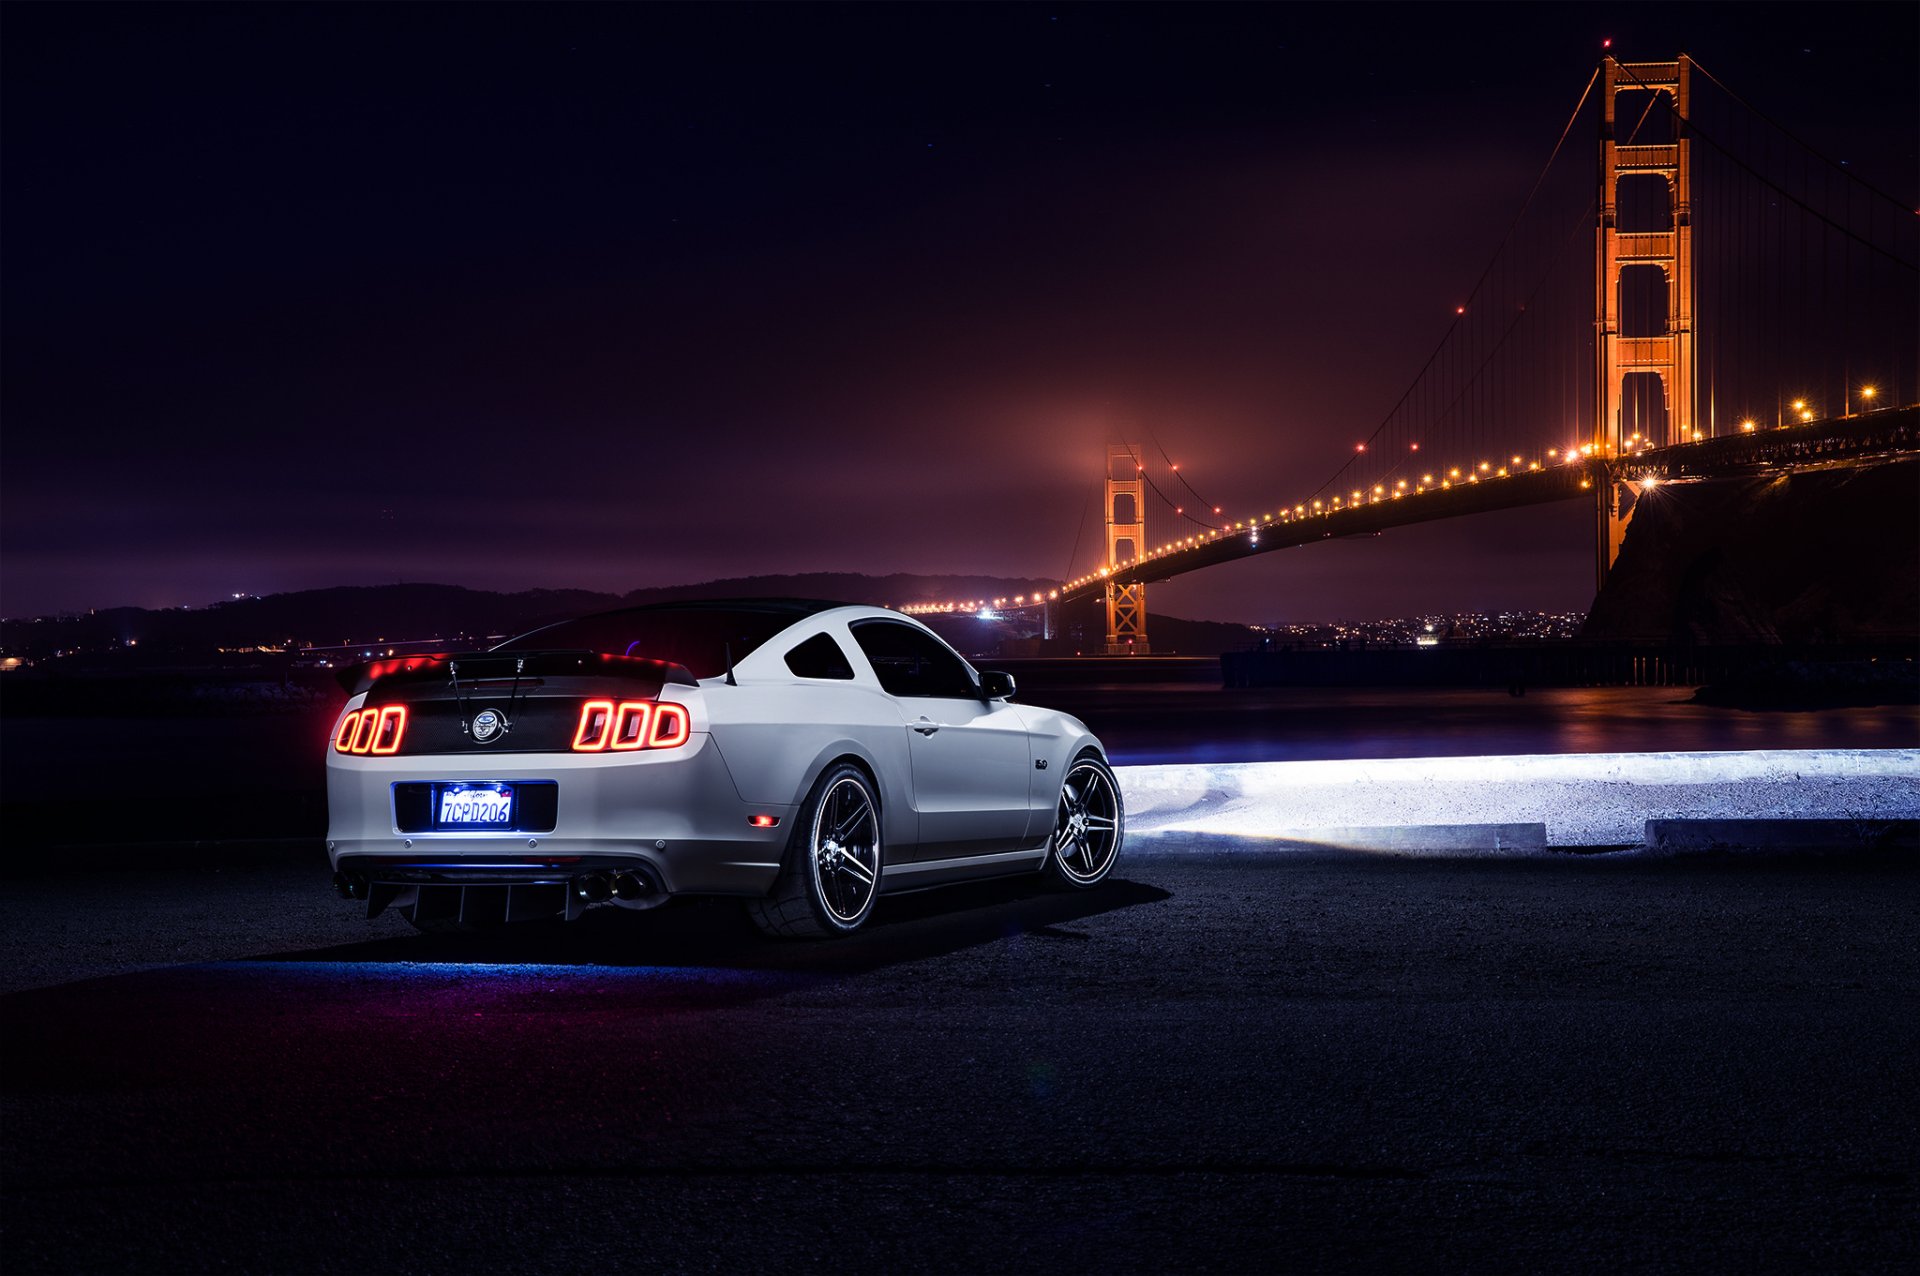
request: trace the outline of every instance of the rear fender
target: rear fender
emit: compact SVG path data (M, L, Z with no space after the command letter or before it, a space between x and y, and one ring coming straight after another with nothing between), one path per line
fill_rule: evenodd
M908 777L891 775L858 741L843 738L828 743L819 750L803 771L792 801L795 821L807 818L802 807L818 778L834 763L843 759L855 761L873 778L877 786L885 845L905 847L917 841L918 820L907 785Z

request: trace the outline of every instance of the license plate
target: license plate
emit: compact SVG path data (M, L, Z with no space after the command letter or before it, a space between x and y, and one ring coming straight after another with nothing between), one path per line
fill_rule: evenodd
M513 812L513 791L509 785L495 783L447 784L439 792L437 822L441 829L504 829L511 827Z

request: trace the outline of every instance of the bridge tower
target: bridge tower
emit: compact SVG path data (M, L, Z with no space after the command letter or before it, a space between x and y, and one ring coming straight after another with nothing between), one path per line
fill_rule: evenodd
M1623 63L1609 56L1602 67L1595 308L1596 401L1592 443L1605 458L1623 451L1625 377L1650 372L1660 378L1667 419L1667 444L1691 439L1696 429L1694 263L1691 239L1691 170L1686 118L1690 111L1691 60L1683 55L1673 62ZM1660 268L1666 281L1666 319L1664 333L1626 335L1621 332L1621 272L1636 268ZM1620 93L1648 91L1670 95L1674 128L1670 142L1637 145L1616 141L1616 102ZM1597 583L1603 586L1631 519L1635 494L1626 484L1597 482ZM1670 214L1666 230L1617 229L1618 186L1622 178L1658 177L1664 180ZM1626 121L1629 134L1639 116Z
M1133 445L1109 445L1105 489L1106 565L1113 570L1144 555L1146 534L1143 472L1136 458L1140 453ZM1122 584L1108 578L1105 587L1107 626L1106 653L1110 655L1149 654L1143 583Z

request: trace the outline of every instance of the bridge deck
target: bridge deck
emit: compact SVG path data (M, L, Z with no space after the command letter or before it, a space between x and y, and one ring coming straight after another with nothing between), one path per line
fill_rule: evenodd
M1130 563L1110 573L1065 585L1058 596L1064 601L1101 595L1109 579L1119 583L1152 582L1241 558L1334 538L1375 535L1392 527L1591 496L1598 483L1637 482L1650 477L1663 482L1686 482L1843 465L1866 465L1913 455L1920 447L1920 407L1911 405L1859 415L1725 436L1638 453L1632 456L1559 465L1435 489L1271 521L1218 534L1194 545Z

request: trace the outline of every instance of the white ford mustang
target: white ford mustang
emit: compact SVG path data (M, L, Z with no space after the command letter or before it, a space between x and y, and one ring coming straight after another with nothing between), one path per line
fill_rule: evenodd
M855 931L882 893L1036 871L1067 887L1092 887L1111 872L1125 836L1121 795L1099 742L1071 715L1012 703L1012 677L977 671L925 626L887 609L784 599L675 603L628 609L548 626L483 653L384 660L347 672L351 696L336 727L328 758L329 854L342 895L366 901L369 917L393 907L422 929L469 929L544 917L575 917L595 903L645 909L677 894L738 895L766 933L817 938Z

